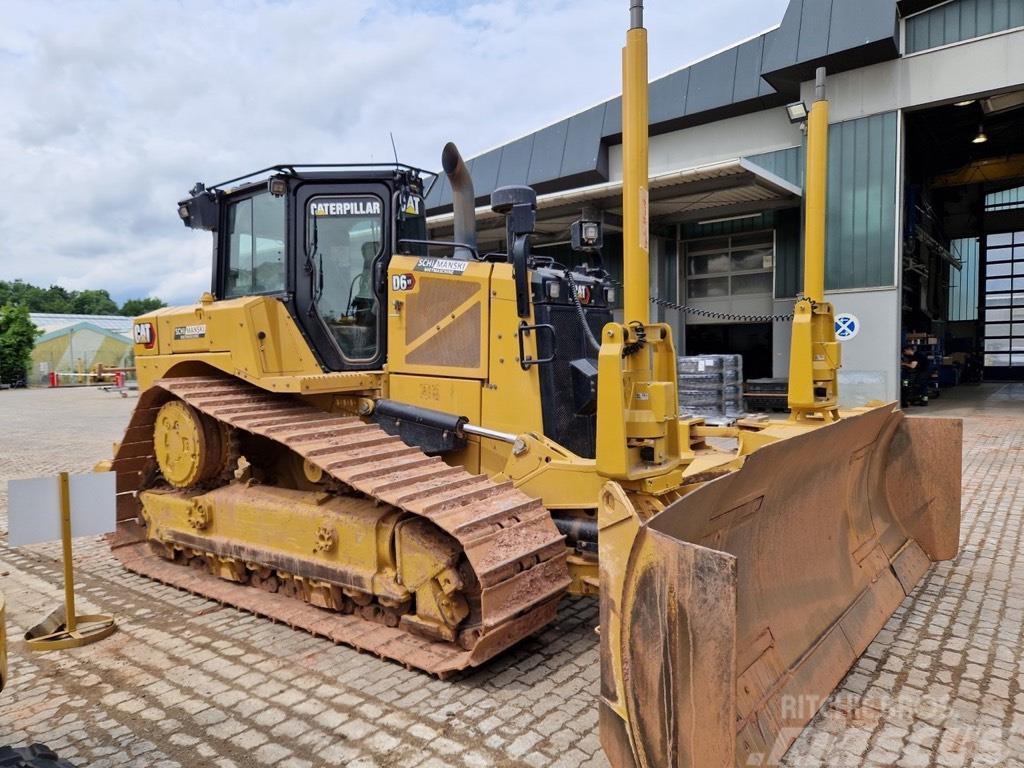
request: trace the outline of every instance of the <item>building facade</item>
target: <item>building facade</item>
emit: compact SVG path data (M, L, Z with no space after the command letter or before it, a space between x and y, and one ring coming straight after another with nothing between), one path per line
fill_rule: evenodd
M1024 378L1024 70L1024 0L792 0L778 27L650 83L652 295L741 319L703 317L659 309L654 314L673 326L678 349L686 353L742 353L748 378L788 375L789 326L785 319L801 287L804 124L791 120L787 105L812 101L815 68L825 66L830 107L826 290L837 311L857 316L858 333L843 342L842 397L844 406L899 397L901 348L908 340L934 342L936 376L944 365L958 382L973 365L988 378ZM616 97L467 161L476 187L481 248L502 250L502 221L486 207L490 192L507 184L530 184L539 193L536 250L569 264L568 227L584 210L605 220L605 266L621 278L621 101ZM428 194L431 235L442 240L451 234L451 192L442 177Z

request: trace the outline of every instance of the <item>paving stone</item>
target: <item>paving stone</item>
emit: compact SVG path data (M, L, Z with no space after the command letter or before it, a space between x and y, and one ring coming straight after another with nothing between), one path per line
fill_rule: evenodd
M55 658L25 655L16 645L11 650L11 680L0 701L0 743L47 739L90 768L119 765L144 767L273 765L288 768L341 765L357 768L532 766L608 768L597 739L598 660L595 600L565 599L556 624L478 670L444 682L127 573L115 562L101 538L76 540L77 578L83 607L116 613L121 620L117 638ZM995 765L1024 768L1024 650L1020 641L1024 619L1024 477L1017 448L1024 443L1024 413L1018 418L973 417L965 420L964 503L961 553L954 561L935 566L876 638L783 761L785 766L938 766ZM0 475L6 479L89 469L120 436L133 402L94 389L0 392ZM0 536L0 568L11 634L25 631L60 591L59 544L44 544L12 551ZM6 529L6 488L0 488L0 531ZM48 430L39 431L40 414L45 414Z

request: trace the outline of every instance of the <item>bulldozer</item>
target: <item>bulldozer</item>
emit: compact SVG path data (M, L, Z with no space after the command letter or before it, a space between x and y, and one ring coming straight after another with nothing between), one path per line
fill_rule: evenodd
M428 238L423 171L409 166L275 166L210 187L198 183L177 208L186 227L213 233L213 286L195 305L160 309L133 320L139 401L109 467L117 473L119 527L110 546L127 569L441 677L477 667L552 621L564 594L600 599L600 740L614 767L768 765L777 760L933 561L955 556L959 532L960 423L949 419L908 419L891 403L843 411L839 406L840 348L824 291L827 112L823 74L808 125L805 286L794 312L788 420L743 420L723 428L680 413L672 328L649 317L647 47L641 0L632 0L623 65L623 285L588 263L569 269L531 251L538 197L530 187L500 187L489 202L507 223L504 253L477 251L472 177L454 144L445 145L441 161L453 191L454 235L450 242ZM601 235L581 224L572 239L592 245ZM623 290L623 321L612 314L616 290Z

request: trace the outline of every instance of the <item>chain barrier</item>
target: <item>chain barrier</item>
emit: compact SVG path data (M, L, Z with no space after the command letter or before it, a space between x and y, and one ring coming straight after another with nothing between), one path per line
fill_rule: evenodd
M751 322L792 322L795 313L760 315L746 315L737 313L721 312L698 308L658 298L650 298L650 304L692 315L712 319L718 319L730 321ZM619 282L605 277L605 281L623 291L625 286Z

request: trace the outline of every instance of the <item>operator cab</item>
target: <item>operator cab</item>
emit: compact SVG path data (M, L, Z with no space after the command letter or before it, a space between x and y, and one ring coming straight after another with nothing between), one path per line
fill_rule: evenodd
M421 170L409 167L310 166L276 166L210 187L197 183L189 198L179 203L178 213L187 227L214 232L214 263L212 293L218 300L269 294L280 298L308 340L325 371L380 369L386 358L386 319L382 311L387 291L387 264L394 252L425 256L425 246L401 241L427 239Z

